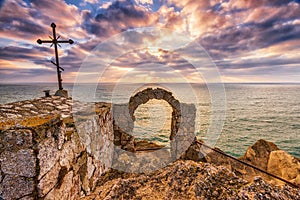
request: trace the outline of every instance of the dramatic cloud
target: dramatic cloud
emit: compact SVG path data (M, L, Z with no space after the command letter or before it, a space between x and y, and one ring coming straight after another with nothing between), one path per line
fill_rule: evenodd
M158 16L153 13L147 11L145 8L137 6L133 1L115 1L105 9L100 10L100 12L93 15L90 11L84 11L83 17L85 21L84 24L85 29L90 33L95 35L99 37L107 37L125 30L129 28L138 27L149 26L154 24L158 20Z
M299 82L300 78L300 1L296 0L197 0L115 0L111 1L85 0L72 1L68 0L6 0L0 2L0 82L15 81L25 82L36 81L55 81L55 67L50 62L53 58L53 50L46 44L39 45L35 42L38 38L46 39L53 34L50 25L54 21L57 25L57 32L63 40L71 38L76 42L72 45L64 44L59 50L61 65L66 69L63 75L65 80L73 82L82 63L99 44L124 31L144 27L158 27L180 32L202 45L218 68L224 80L229 82L270 81L284 82L288 81ZM153 77L159 77L167 81L173 80L178 81L175 76L188 78L193 82L196 72L192 65L184 59L185 53L181 50L173 51L168 47L175 46L183 38L175 38L169 35L163 36L169 40L165 48L154 48L161 41L150 35L133 32L126 36L127 48L132 50L113 61L106 73L105 81L116 81L125 74L124 80L142 80L147 75L153 78L148 80L158 80ZM117 55L123 52L122 45L117 44L103 46L104 54L97 55L105 60L106 55ZM192 49L186 49L190 55L198 53ZM149 48L140 49L141 44L148 44Z

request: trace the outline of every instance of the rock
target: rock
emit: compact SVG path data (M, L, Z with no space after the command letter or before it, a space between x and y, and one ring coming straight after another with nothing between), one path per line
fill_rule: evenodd
M222 166L217 167L208 163L197 163L193 161L177 161L167 167L152 173L142 174L133 174L123 173L116 171L110 171L105 174L99 179L98 186L93 193L80 200L86 200L93 199L97 200L104 199L147 199L151 200L164 199L300 199L300 190L286 186L283 188L275 187L266 183L262 178L257 178L255 182L250 183L238 177L228 169Z
M2 171L6 174L22 176L27 177L34 177L36 174L35 169L36 163L36 159L34 155L33 150L20 150L19 151L15 153L6 151L1 154L0 158Z
M267 170L267 167L270 153L273 151L279 150L279 149L274 143L266 141L261 139L262 140L259 140L253 145L248 148L242 159L243 160L247 161L256 166L258 166L262 169Z
M73 151L74 149L74 147L70 141L67 141L63 146L62 150L60 154L60 157L59 162L62 167L66 167L69 170L71 166L73 160L75 156Z
M51 200L68 199L70 195L70 193L72 186L73 171L71 171L63 177L61 177L61 182L57 187L52 190L46 195L44 199L47 200Z
M294 183L300 186L300 175L299 173L295 179L294 178Z
M33 143L32 142L32 131L28 129L23 129L21 130L7 130L1 133L0 136L0 142L1 140L0 147L0 153L3 151L15 151L19 149L26 149L32 147Z
M89 155L87 158L87 176L89 180L92 176L95 170L95 166L93 165L93 161L91 157Z
M23 197L19 200L35 200L34 197L30 196L26 196L24 197Z
M34 189L34 181L32 178L28 178L12 175L6 175L3 180L0 186L0 195L5 199L17 199L30 194L33 193Z
M68 199L73 200L78 200L80 197L81 188L80 175L75 175L77 176L73 177L72 182L72 186L70 190L70 198Z
M59 96L63 97L68 98L68 94L67 90L57 90L55 94L55 96Z
M289 180L296 179L298 175L299 177L300 171L300 162L295 158L289 154L282 150L278 150L276 151L272 151L270 154L268 163L267 167L267 171L273 174L283 178L287 180Z
M39 144L39 152L38 157L39 161L40 169L39 179L45 175L56 163L59 159L60 153L57 148L57 145L54 139L55 138L50 138L48 139L47 139L43 142Z
M52 168L51 169L39 182L38 187L38 193L39 197L43 197L51 190L52 190L58 181L58 178L61 167L60 167L59 163L55 163L57 164Z
M139 141L134 141L134 147L136 151L145 151L149 150L151 151L160 149L164 147L163 145L159 145L155 143L146 141L147 140L143 140Z
M198 143L193 143L186 151L181 157L181 159L190 160L196 161L197 162L201 161L202 162L207 162L207 161L204 154L200 151L201 147L202 146Z
M275 149L278 149L275 144L266 141L260 140L250 147L248 148L247 152L244 157L240 158L240 160L245 161L253 165L263 169L257 162L260 160L265 163L267 163L267 167L264 170L281 177L291 181L296 181L295 177L300 173L298 165L298 160L294 158L290 155L283 151L279 150L271 151ZM260 176L271 183L277 185L277 184L281 185L284 183L263 173L230 158L220 154L220 153L211 150L203 146L198 143L193 143L181 158L187 160L191 160L212 163L219 166L225 166L232 171L237 175L243 178L248 181L252 182L254 176ZM220 149L214 148L218 151L222 151ZM260 153L255 153L259 149ZM258 154L258 157L253 156ZM248 158L246 161L245 157ZM248 161L251 160L252 162ZM266 154L261 153L262 152Z

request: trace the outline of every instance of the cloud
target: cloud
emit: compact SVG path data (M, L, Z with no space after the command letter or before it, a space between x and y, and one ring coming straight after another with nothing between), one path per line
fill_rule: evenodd
M27 39L31 39L37 36L38 35L44 34L43 28L33 20L32 15L31 17L30 9L24 6L19 4L18 1L14 1L8 0L4 2L4 3L0 13L1 28L2 30L0 33L0 37L10 38L17 39L21 38L25 40Z
M50 48L42 47L33 48L29 48L14 46L7 46L5 47L0 47L1 55L0 53L0 58L1 60L18 61L27 61L34 60L39 61L39 59L44 58L45 60L45 56L49 54L51 50Z
M86 32L80 28L81 18L80 12L77 7L73 5L69 5L62 1L58 0L31 0L29 5L20 0L15 1L11 0L5 1L0 13L1 26L2 30L0 33L0 37L9 38L13 40L20 39L26 41L30 41L35 40L40 37L47 37L52 32L50 25L53 21L56 23L59 29L59 34L63 37L67 36L77 38L87 37Z
M255 0L251 1L245 0L169 0L165 1L157 0L128 0L106 1L84 0L81 6L70 5L60 0L33 0L26 3L21 0L0 1L0 36L1 40L0 47L0 68L2 73L9 77L9 69L16 76L18 70L14 69L14 65L21 68L20 63L24 61L26 67L32 66L42 69L33 73L42 73L54 67L49 61L53 56L53 50L46 45L39 46L35 43L38 38L47 39L51 32L50 24L54 21L57 25L57 32L64 39L72 38L75 42L73 46L65 45L59 51L61 64L66 70L65 76L71 80L83 61L97 45L109 38L123 31L141 27L147 27L152 26L166 28L183 33L188 37L195 38L207 51L222 72L223 76L229 80L240 79L236 76L246 77L248 73L252 75L270 72L269 74L281 73L285 70L289 72L297 73L298 61L300 46L300 27L299 16L300 10L299 1L265 0ZM114 78L122 74L122 70L128 70L134 67L143 66L135 70L135 74L141 76L142 72L156 74L163 72L169 67L191 78L194 73L189 64L179 56L180 51L173 52L168 49L145 49L141 51L136 50L145 42L150 46L155 46L161 42L150 34L131 33L126 36L127 49L134 49L131 53L116 60L112 70ZM117 44L106 46L104 53L116 55L125 51ZM169 37L168 44L175 43L181 39ZM155 67L155 64L167 66L165 68ZM147 63L153 63L147 70ZM284 77L278 75L279 79ZM21 72L26 74L26 70Z
M135 27L139 27L152 25L154 23L158 20L158 16L152 13L149 13L145 8L137 6L133 1L114 1L107 9L103 9L95 15L88 11L85 11L84 16L85 21L84 24L84 28L90 33L102 37L108 37L130 28Z
M153 5L153 0L135 0L137 4L144 4Z
M84 0L85 3L95 4L100 2L97 0Z

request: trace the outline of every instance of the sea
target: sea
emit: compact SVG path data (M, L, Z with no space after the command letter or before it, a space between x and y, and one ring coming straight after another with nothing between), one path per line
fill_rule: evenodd
M179 83L151 84L131 84L125 83L115 84L111 83L91 84L78 84L64 83L64 89L68 90L70 96L77 100L92 102L126 103L133 94L148 87L162 87L172 92L175 98L184 103L194 104L196 108L195 133L198 139L204 140L210 137L211 132L208 131L212 123L218 123L219 130L215 133L213 133L214 141L213 145L221 149L232 156L238 157L243 156L247 148L258 140L263 139L273 142L280 148L299 158L300 158L300 84L258 83L225 83L217 93L213 91L215 87L210 87L205 84L183 84ZM162 100L150 100L148 103L140 105L135 112L136 119L133 134L137 139L153 141L169 147L170 126L172 109L169 104ZM44 95L43 90L50 90L52 95L57 89L57 84L53 83L23 83L21 84L0 84L0 104L37 98ZM215 104L214 102L222 102ZM221 110L225 112L217 112Z

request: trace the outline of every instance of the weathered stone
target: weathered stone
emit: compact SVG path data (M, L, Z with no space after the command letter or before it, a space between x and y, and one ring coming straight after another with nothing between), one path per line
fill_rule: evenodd
M149 174L126 174L115 171L110 171L100 178L98 186L92 194L86 197L82 198L82 200L88 200L93 199L97 200L104 199L175 199L299 199L300 197L299 189L288 187L278 188L266 183L261 179L256 179L256 182L251 183L236 176L233 172L222 166L217 167L207 163L198 163L191 161L176 161L176 162L164 168Z
M154 94L157 100L158 99L159 101L159 99L163 99L164 95L164 91L159 89L155 89L157 90L154 90Z
M1 140L0 147L0 153L5 150L10 151L15 151L19 149L26 149L32 147L33 143L32 142L32 134L31 130L27 129L22 129L20 130L7 130L1 133L0 136L0 142Z
M29 177L34 177L36 174L35 170L36 166L36 159L33 150L20 150L19 151L15 153L6 151L2 153L0 157L1 165L1 170L6 174L16 175L20 176Z
M70 194L69 199L72 200L78 200L80 198L81 188L80 175L77 175L73 177L72 182L72 186L70 190Z
M283 178L289 180L295 179L300 173L300 162L295 158L289 154L282 150L278 150L276 151L272 151L270 154L267 167L267 171L273 174Z
M63 177L62 176L61 184L56 188L55 188L48 193L45 197L44 199L47 200L55 200L68 199L70 195L70 193L72 186L73 171L71 171L68 173Z
M294 183L300 186L300 172L294 180Z
M32 178L28 178L12 175L6 175L3 180L0 186L0 192L1 196L5 199L17 199L29 194L33 193L34 189L34 182Z
M91 157L89 156L88 155L87 162L87 176L89 180L92 176L95 170L95 166L93 165L93 161Z
M243 160L245 160L265 170L267 169L268 162L270 153L273 151L279 150L278 148L274 143L268 142L264 140L258 140L256 143L248 148L244 156L243 155Z
M59 163L56 163L54 167L52 167L48 173L44 175L44 177L39 181L38 186L38 193L39 197L44 197L50 190L54 188L54 187L58 181L58 178L61 167L60 167Z
M91 191L93 191L95 189L97 182L101 176L108 168L108 167L103 164L100 160L94 159L93 163L95 167L95 169L93 175L90 179L89 181L90 183Z
M163 99L167 101L168 102L172 101L170 100L174 98L172 95L172 93L167 93L167 91L164 95Z
M55 94L55 96L59 96L63 97L68 98L68 94L67 90L57 90Z
M48 173L51 168L57 163L60 156L60 153L57 148L57 145L54 138L49 138L47 139L38 145L39 149L38 157L39 161L40 169L40 173L38 177L38 179L40 179L47 173Z
M132 119L135 120L134 112L137 107L141 104L146 102L149 100L154 98L159 99L163 99L171 105L173 109L172 115L171 128L170 140L172 140L180 129L181 132L186 132L187 136L195 131L195 127L196 109L193 104L184 104L185 111L190 111L193 113L185 112L184 115L181 112L181 106L180 102L173 97L172 93L160 88L151 89L153 88L148 88L139 92L130 98L128 106L129 112ZM121 136L125 136L119 133L123 131L126 133L131 133L133 129L133 123L129 122L129 117L125 117L122 121L122 125L123 124L128 124L128 128L123 128L127 125L121 127L122 131L118 129L117 131L115 143L117 145L122 145L122 149L132 151L132 145L129 143L133 143L127 138ZM171 148L176 148L171 151L178 157L182 153L183 149L182 147L178 147L175 145L171 145ZM119 116L117 113L117 119L114 123L114 128L121 125L118 121ZM113 106L119 108L116 110L120 110L121 106ZM185 124L181 123L185 121L187 122ZM178 149L179 151L175 150Z
M74 153L73 151L75 147L74 148L73 144L69 141L65 143L60 154L60 157L59 162L61 166L65 167L69 170L71 166L73 159L75 158Z
M139 105L143 103L143 101L140 97L136 96L134 99L135 104Z
M149 99L147 93L146 95L144 91L143 93L139 93L138 96L142 101L143 104L147 102Z
M155 143L146 141L147 140L142 140L140 141L134 141L134 147L136 150L137 151L143 151L152 150L156 150L160 149L164 147L163 145L159 145Z
M148 98L150 99L154 99L155 97L154 91L151 89L152 90L148 90L147 95L148 93Z
M27 196L20 198L20 200L35 200L35 198L31 196Z
M55 132L55 135L57 139L57 145L59 150L61 150L62 146L64 143L65 135L66 131L66 127L65 123L62 123L60 127L58 129L56 134Z
M191 160L198 162L200 161L202 162L206 162L206 158L205 157L204 152L201 152L201 145L197 143L193 143L181 157L182 159Z
M60 105L55 107L59 109L59 110L68 109L69 109L69 106L67 105Z

